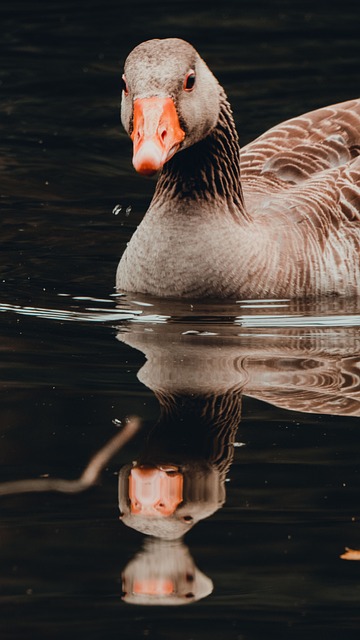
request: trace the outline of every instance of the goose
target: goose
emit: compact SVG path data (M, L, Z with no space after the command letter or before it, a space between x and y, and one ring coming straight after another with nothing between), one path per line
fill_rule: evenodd
M360 290L360 98L318 109L275 126L240 150L231 108L224 90L193 46L178 38L151 39L136 46L127 57L122 78L121 122L133 142L133 167L144 176L158 174L155 192L149 208L124 251L117 270L116 286L119 291L149 294L156 297L196 299L313 298L327 295L358 296Z

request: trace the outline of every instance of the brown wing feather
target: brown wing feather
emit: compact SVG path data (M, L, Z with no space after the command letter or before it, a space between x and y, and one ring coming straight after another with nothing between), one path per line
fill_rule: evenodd
M287 216L291 216L294 221L298 223L310 222L322 234L327 234L327 230L336 231L343 225L353 225L360 222L360 157L339 167L316 173L305 182L288 184L286 188L272 195L270 209L276 212L285 209Z
M294 295L313 295L319 292L338 293L350 296L359 292L360 270L360 99L318 110L283 123L267 132L244 149L241 158L242 182L246 207L260 229L266 228L271 236L271 241L276 250L273 254L277 271L281 260L283 284L278 294L292 291ZM274 289L275 272L271 270L271 261L267 255L262 268L257 267L256 274L270 290Z
M289 120L274 127L243 148L241 154L241 171L243 180L270 173L279 180L293 183L297 183L307 179L317 173L328 169L332 169L348 163L360 154L360 98L339 104L319 109Z

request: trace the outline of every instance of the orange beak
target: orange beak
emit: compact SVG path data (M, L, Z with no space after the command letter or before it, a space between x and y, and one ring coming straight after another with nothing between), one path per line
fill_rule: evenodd
M181 128L174 103L171 98L164 98L152 97L148 98L136 99L134 103L133 130L131 137L133 141L133 165L138 172L144 175L153 175L175 154L184 138L185 134Z

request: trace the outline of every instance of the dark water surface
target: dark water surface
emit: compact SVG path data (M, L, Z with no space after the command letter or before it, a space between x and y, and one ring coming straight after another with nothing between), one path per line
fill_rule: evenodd
M288 116L358 96L360 51L358 3L260 1L153 3L143 1L29 2L15 0L1 5L0 111L1 219L0 329L1 333L0 481L43 477L78 478L92 456L116 433L127 414L141 417L143 428L108 464L96 486L81 494L31 493L0 497L0 552L1 562L0 635L3 640L78 638L249 640L267 638L357 638L360 631L360 563L339 558L346 548L360 549L359 379L360 301L330 301L315 305L292 304L287 301L223 304L195 304L116 296L113 286L118 259L147 207L155 182L135 176L130 164L131 146L119 124L118 109L122 60L135 44L150 37L181 36L193 42L221 80L231 100L242 144ZM139 497L152 516L137 513ZM150 495L161 495L154 513Z

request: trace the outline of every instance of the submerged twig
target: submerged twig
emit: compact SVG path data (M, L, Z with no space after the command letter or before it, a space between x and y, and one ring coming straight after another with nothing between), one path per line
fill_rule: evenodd
M102 470L109 461L135 434L138 430L141 422L139 418L135 416L128 419L122 430L94 455L80 477L74 480L67 480L59 478L52 478L30 479L0 483L0 496L7 495L34 492L40 492L55 491L65 493L78 493L84 491L96 483Z

